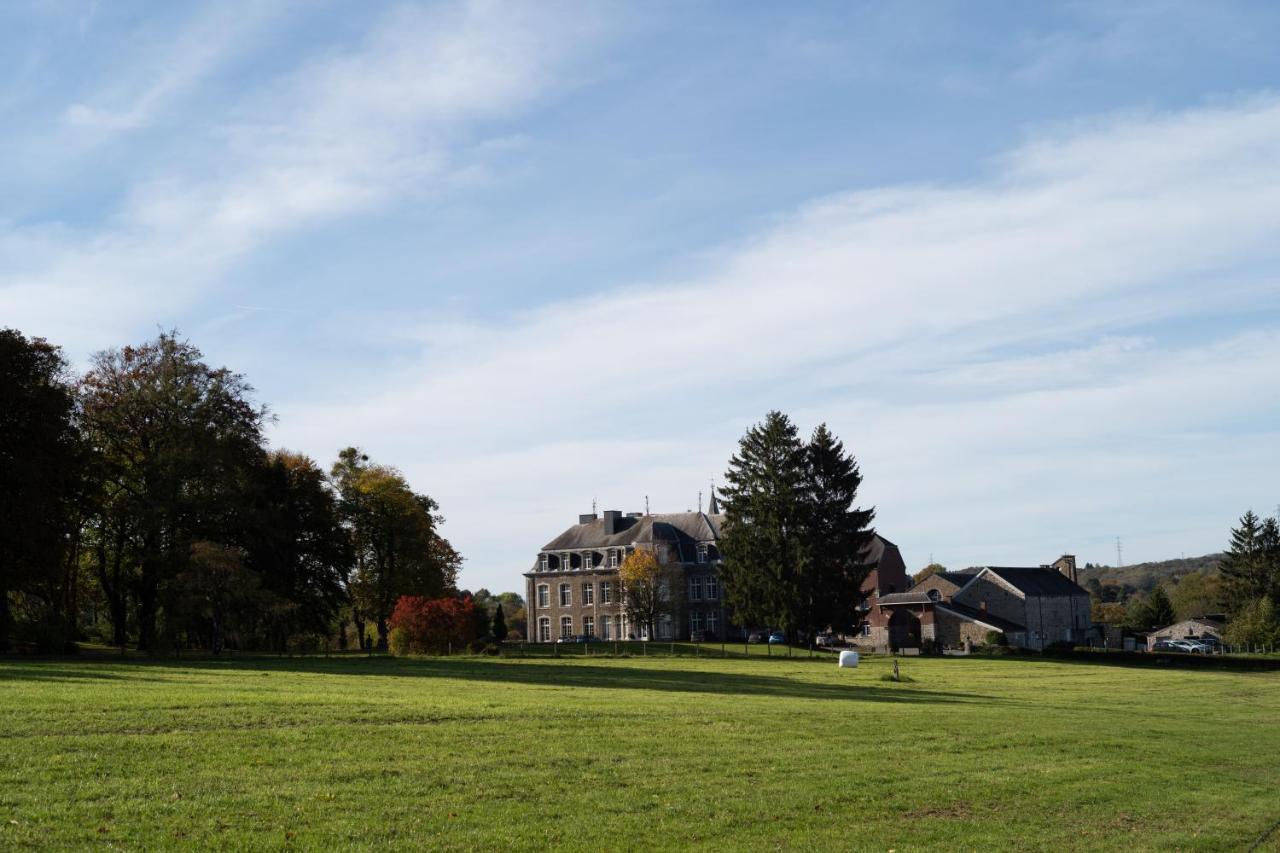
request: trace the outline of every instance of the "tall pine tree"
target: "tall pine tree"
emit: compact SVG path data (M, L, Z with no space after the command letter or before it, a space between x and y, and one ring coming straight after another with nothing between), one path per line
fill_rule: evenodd
M794 631L802 621L801 578L804 571L806 514L804 498L808 456L792 421L779 411L770 411L763 422L750 428L740 441L738 452L731 458L721 493L725 518L721 548L725 598L738 623Z
M1250 509L1240 518L1240 526L1232 530L1230 548L1223 561L1222 568L1225 595L1230 612L1235 615L1252 602L1265 597L1276 601L1280 596L1280 532L1275 519L1260 520Z
M816 630L828 627L844 630L851 626L855 608L859 602L861 585L875 565L865 561L864 556L875 534L870 525L874 518L874 509L861 510L854 505L862 477L856 461L845 449L841 441L823 423L814 432L806 450L803 547L805 554L800 584L804 613L803 625L811 637Z

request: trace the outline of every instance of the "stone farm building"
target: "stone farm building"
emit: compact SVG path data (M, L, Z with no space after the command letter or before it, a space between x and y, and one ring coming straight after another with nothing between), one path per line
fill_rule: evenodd
M932 575L904 592L881 595L868 614L865 642L879 649L892 650L932 645L942 649L959 649L984 643L989 631L1002 633L1010 645L1039 650L1058 642L1084 643L1091 627L1091 602L1088 593L1077 584L1075 558L1066 554L1051 565L1036 567L977 567Z
M1227 623L1225 615L1197 617L1181 621L1148 633L1147 637L1148 649L1153 651L1157 642L1175 640L1199 640L1207 638L1220 642Z
M586 514L540 550L531 569L525 573L529 642L547 642L586 634L605 639L649 639L647 627L628 624L619 600L618 569L628 554L638 548L652 549L660 561L678 564L686 582L677 611L664 617L656 627L657 640L708 639L741 639L744 629L729 622L719 571L721 556L718 548L723 520L713 493L708 511L661 514L609 512ZM865 598L861 615L870 613L878 596L907 588L905 565L896 546L877 536L865 558L879 564L862 585Z

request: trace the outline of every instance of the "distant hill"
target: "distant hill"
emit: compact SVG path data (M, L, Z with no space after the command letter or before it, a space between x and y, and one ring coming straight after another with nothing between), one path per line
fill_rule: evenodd
M1143 590L1150 589L1159 581L1176 578L1192 572L1215 574L1219 571L1225 553L1215 553L1201 556L1135 564L1121 567L1096 566L1079 570L1079 578L1081 585L1091 578L1096 578L1104 585L1126 585Z

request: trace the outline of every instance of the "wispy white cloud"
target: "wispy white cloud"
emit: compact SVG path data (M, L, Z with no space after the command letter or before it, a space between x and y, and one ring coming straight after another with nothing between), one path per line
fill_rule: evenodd
M1186 343L1128 332L1152 322L1193 322L1211 294L1214 310L1242 310L1260 294L1280 294L1272 225L1280 200L1280 100L1265 98L1220 108L1167 115L1127 116L1030 143L999 162L987 180L972 185L892 188L820 199L768 232L725 252L710 273L691 281L650 283L467 326L424 327L422 362L340 402L283 407L280 439L318 450L360 436L439 492L478 577L492 577L503 560L518 561L543 538L601 490L635 508L643 494L688 505L703 476L720 471L740 430L772 404L795 410L806 425L828 419L865 461L869 498L879 503L887 533L954 547L956 559L1030 559L1056 503L1110 508L1114 519L1079 511L1093 526L1062 530L1063 548L1086 537L1122 533L1132 501L1188 484L1176 461L1184 452L1215 454L1199 461L1215 513L1230 506L1227 483L1258 470L1257 463L1225 458L1218 428L1224 411L1274 418L1278 403L1256 392L1280 381L1280 340L1268 333ZM493 515L527 520L492 545Z
M0 241L12 244L46 244L47 264L33 265L28 255L0 263L0 314L26 328L85 345L105 345L135 325L139 317L169 317L270 237L333 217L357 215L391 199L421 192L449 172L452 157L480 126L527 110L557 85L576 51L596 34L599 22L591 13L570 15L551 6L514 7L477 2L425 10L400 7L376 22L358 47L313 60L207 120L219 143L132 186L106 225L80 230L0 224ZM129 129L152 119L165 102L210 70L244 31L200 20L178 42L192 42L166 76L141 90L131 80L104 89L108 94L72 108L68 118L109 130ZM221 8L209 13L217 19L235 16Z

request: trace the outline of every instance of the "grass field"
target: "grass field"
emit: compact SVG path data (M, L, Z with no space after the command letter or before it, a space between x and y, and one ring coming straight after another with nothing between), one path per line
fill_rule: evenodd
M904 659L905 683L888 682L889 660L872 657L856 670L837 670L827 659L568 658L278 659L180 663L0 660L0 848L363 847L480 849L705 847L722 850L975 848L1026 849L1218 849L1247 847L1280 817L1280 673L1198 671L1019 659Z

